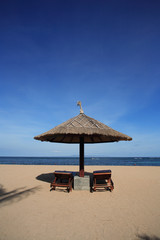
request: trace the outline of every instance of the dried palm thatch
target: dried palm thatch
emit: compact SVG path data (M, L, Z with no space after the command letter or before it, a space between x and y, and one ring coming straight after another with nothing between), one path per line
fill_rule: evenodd
M104 124L92 118L91 118L83 113L80 113L80 114L73 118L65 122L46 132L40 135L34 137L34 139L44 141L54 142L69 143L80 143L80 138L83 137L84 139L84 143L93 143L112 142L116 142L124 140L124 141L128 141L132 140L132 138L111 128Z

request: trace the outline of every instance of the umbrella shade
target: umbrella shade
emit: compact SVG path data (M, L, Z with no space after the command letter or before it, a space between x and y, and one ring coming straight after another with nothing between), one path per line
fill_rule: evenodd
M63 123L48 131L44 133L34 137L34 139L44 141L54 142L67 143L80 143L80 137L84 137L84 143L92 143L113 142L117 142L123 140L127 141L132 140L132 138L111 128L104 124L94 119L89 117L83 113L80 113L79 115Z
M44 141L54 142L65 143L79 143L80 145L80 176L83 177L84 175L84 143L93 143L114 142L122 141L123 140L128 141L132 140L132 138L111 128L104 124L94 119L89 117L83 113L80 113L80 114L73 118L61 124L46 132L34 137L34 139Z

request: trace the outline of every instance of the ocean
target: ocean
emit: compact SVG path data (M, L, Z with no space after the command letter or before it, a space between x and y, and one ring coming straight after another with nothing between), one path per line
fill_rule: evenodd
M160 157L85 157L84 162L85 165L95 165L124 166L160 166ZM25 165L79 165L79 158L77 157L0 157L0 164L6 164Z

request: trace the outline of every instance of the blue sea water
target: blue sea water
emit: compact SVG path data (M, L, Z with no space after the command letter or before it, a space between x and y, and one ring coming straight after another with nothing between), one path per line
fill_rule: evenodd
M160 166L160 157L86 157L84 161L86 166L87 165L98 165L123 166ZM7 164L26 165L79 165L79 158L77 157L0 157L0 164Z

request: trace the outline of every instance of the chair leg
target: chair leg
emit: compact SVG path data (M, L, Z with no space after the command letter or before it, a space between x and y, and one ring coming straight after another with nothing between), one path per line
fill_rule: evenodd
M57 178L55 177L54 181L50 184L50 188L51 187L50 191L55 190L57 188L53 185L56 183Z
M95 188L96 184L96 178L94 178L94 185L93 190L96 191L96 186Z
M112 191L113 191L114 188L113 183L111 177L109 180L108 178L108 182L107 185L111 192Z

